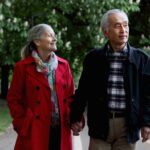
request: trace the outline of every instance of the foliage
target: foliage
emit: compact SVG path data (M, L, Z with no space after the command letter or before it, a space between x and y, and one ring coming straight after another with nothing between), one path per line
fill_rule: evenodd
M32 26L39 23L46 23L51 24L57 34L58 42L58 54L67 59L70 63L74 74L78 73L81 69L81 64L86 53L91 49L100 45L104 43L104 38L99 31L100 21L101 15L109 9L116 8L122 9L128 13L138 10L138 3L134 2L130 0L109 0L105 1L101 0L50 0L43 0L39 1L31 0L5 0L0 6L0 10L2 15L0 15L0 36L2 39L0 42L0 64L4 63L7 64L12 64L19 59L20 48L23 46L26 41L26 37L28 29Z
M140 47L143 48L150 53L150 29L149 31L150 27L150 16L149 12L150 8L150 4L149 0L141 0L139 5L140 11L138 12L134 12L130 14L130 18L131 22L130 21L131 29L131 36L130 40L136 47Z
M8 108L5 100L0 99L0 111L1 109L0 114L0 132L2 132L6 131L6 130L10 125L12 120L10 114L9 113L9 109Z
M19 57L19 50L21 45L19 44L22 42L22 38L26 36L26 30L27 22L22 21L22 19L17 17L13 15L12 10L12 4L13 0L11 1L7 0L0 4L0 9L1 13L0 18L0 38L1 36L0 45L0 65L9 64L9 65L14 63Z

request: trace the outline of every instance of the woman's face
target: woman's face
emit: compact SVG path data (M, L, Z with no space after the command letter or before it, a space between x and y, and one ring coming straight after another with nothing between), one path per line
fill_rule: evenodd
M45 31L42 35L40 39L35 42L38 50L47 51L51 52L52 51L56 51L57 49L56 43L57 41L54 31L52 29L48 31Z

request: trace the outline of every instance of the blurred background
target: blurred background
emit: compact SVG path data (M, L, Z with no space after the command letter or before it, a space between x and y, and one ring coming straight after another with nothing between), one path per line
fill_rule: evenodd
M28 30L34 25L41 23L46 23L51 25L56 33L58 41L58 49L57 54L67 59L71 66L75 81L76 85L78 84L78 80L82 69L82 62L86 53L95 47L99 47L103 45L105 41L104 37L100 30L100 23L101 17L108 9L117 8L124 10L129 16L130 36L129 40L130 44L143 49L143 50L150 51L150 0L109 0L105 1L101 0L42 0L38 1L32 0L1 0L0 5L0 72L1 86L0 90L1 98L5 98L8 90L9 82L11 80L11 76L14 63L20 59L20 51L26 42L26 38Z
M105 42L105 39L100 30L100 21L103 14L108 10L114 8L118 8L124 10L128 14L129 18L130 35L129 40L130 44L136 47L140 48L149 53L150 53L150 0L109 0L105 1L101 0L42 0L38 1L34 0L0 0L0 132L5 130L10 124L11 120L7 106L5 100L9 86L12 76L13 67L16 62L20 59L20 51L26 42L26 38L28 30L33 26L40 23L46 23L52 26L52 27L56 33L58 41L58 48L57 55L67 59L70 64L74 78L76 87L82 70L82 63L85 55L93 48L102 46Z

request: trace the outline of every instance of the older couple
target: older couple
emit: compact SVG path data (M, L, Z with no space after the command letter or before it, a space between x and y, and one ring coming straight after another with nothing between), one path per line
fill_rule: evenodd
M68 62L62 58L58 57L55 53L57 49L56 42L56 37L52 27L46 24L39 24L31 28L28 34L27 43L22 50L22 60L16 63L10 88L7 97L8 104L13 120L14 130L18 133L18 137L15 146L14 150L72 150L71 133L71 128L74 135L78 135L83 128L83 115L86 105L90 140L89 150L134 150L136 141L139 139L139 132L140 128L143 142L150 138L150 66L149 57L142 51L129 45L128 41L129 33L128 18L126 13L118 9L114 9L106 12L101 19L101 28L104 35L108 40L104 47L92 49L86 56L83 65L83 69L77 90L74 94L74 86L72 74Z

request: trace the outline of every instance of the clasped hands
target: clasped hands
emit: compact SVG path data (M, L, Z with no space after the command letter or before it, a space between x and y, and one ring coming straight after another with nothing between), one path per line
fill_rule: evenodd
M80 131L83 129L83 122L82 121L80 122L76 122L71 125L71 130L72 128L73 134L74 136L78 136Z
M142 126L141 131L142 142L146 142L149 138L150 140L150 127L143 127Z

